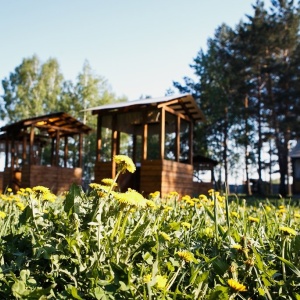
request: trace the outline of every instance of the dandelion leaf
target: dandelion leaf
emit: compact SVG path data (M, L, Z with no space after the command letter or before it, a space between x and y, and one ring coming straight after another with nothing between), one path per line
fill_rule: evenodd
M216 286L215 288L210 294L208 299L211 300L228 300L229 298L228 292L228 288L223 286Z
M76 198L82 197L81 196L81 191L82 191L81 187L75 184L72 184L70 188L69 192L66 197L64 206L64 210L68 215L72 215L74 213L79 213L79 209L76 204Z
M28 205L27 205L21 214L19 218L19 221L20 225L25 225L29 219L33 217L33 212L30 206Z
M300 294L296 293L294 295L296 300L300 300Z
M228 270L229 266L225 261L220 259L217 259L212 262L212 263L214 270L218 275L223 276L226 271Z
M143 223L134 230L131 234L127 241L127 244L130 245L135 245L138 241L140 239L144 236L144 233L146 229L147 228L149 223Z
M282 257L277 256L278 260L279 259L294 272L297 276L298 277L300 277L300 270L291 262Z

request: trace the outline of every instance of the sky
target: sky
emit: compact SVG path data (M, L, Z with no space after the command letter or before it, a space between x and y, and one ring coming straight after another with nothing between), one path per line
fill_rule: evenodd
M158 97L164 96L167 90L173 87L173 81L178 81L182 83L185 76L194 78L193 70L190 66L200 50L206 50L207 40L214 37L215 31L223 22L233 28L242 20L247 21L246 14L253 15L253 0L116 0L0 0L0 9L1 13L0 22L1 33L0 62L0 79L8 78L10 73L21 64L23 59L37 55L42 63L53 57L58 60L64 78L75 82L78 75L82 70L84 62L88 61L95 75L104 77L108 82L113 92L118 96L125 96L130 100L135 100L145 96ZM265 7L269 6L270 0L265 0ZM4 92L0 86L0 96Z

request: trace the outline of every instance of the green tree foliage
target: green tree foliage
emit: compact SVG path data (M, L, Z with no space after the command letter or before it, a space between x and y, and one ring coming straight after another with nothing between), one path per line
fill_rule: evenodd
M125 97L116 97L105 78L94 73L88 61L85 61L82 69L77 78L75 83L69 80L64 80L63 75L61 74L59 65L56 59L50 58L43 64L36 55L29 58L23 59L22 63L6 78L2 80L2 84L4 92L2 96L3 100L0 107L0 115L6 122L11 123L24 119L45 114L64 111L81 121L92 128L96 129L96 117L92 115L85 109L105 104L122 101L127 101ZM94 130L90 135L84 138L84 171L85 177L89 180L93 176L92 171L95 160L96 138L96 130ZM69 146L69 151L74 154L77 150L78 140L74 140ZM45 149L44 156L45 161L50 160L50 150ZM75 167L77 163L70 154L70 160L67 165Z
M77 82L73 89L73 94L71 98L75 99L73 115L92 128L96 129L97 126L97 117L92 115L85 109L110 103L126 101L127 97L117 97L112 91L107 81L104 77L95 75L88 61L85 61L82 69L77 78ZM84 168L85 180L89 181L93 176L93 168L95 163L96 153L96 131L95 129L92 133L85 137L84 146ZM105 155L110 157L110 152Z
M0 109L0 114L3 119L9 122L14 122L24 118L28 118L52 112L58 111L63 107L61 99L63 77L59 69L59 65L56 59L51 58L42 65L36 54L33 57L24 59L20 65L8 77L1 81L4 90L3 103Z
M220 26L217 30L214 38L208 40L208 49L206 53L201 49L192 66L198 79L197 82L185 77L185 84L173 83L182 92L191 92L199 101L200 105L209 121L196 130L208 141L204 148L197 148L212 154L215 158L223 160L225 171L225 181L228 168L226 164L226 156L233 157L235 148L242 145L245 149L245 165L251 163L254 169L258 169L258 176L260 180L263 167L263 154L264 145L271 138L275 146L281 178L280 193L284 196L287 192L285 184L288 173L288 145L290 140L298 136L299 126L297 119L299 112L299 37L299 8L291 1L273 1L269 10L265 9L264 2L258 0L253 7L254 11L253 16L247 16L247 21L239 23L234 30L225 25ZM196 137L202 142L201 137Z

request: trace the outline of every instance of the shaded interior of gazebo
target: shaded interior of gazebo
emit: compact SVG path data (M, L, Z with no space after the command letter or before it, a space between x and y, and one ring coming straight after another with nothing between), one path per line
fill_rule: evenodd
M218 165L219 162L208 157L206 157L201 155L197 155L193 157L194 174L193 187L193 194L195 195L206 194L208 190L216 188L216 185L214 175L214 169L216 165ZM201 175L202 172L209 172L210 174L209 178L203 179Z
M180 94L160 98L146 99L105 105L88 109L98 116L97 135L97 154L95 168L95 181L99 182L104 178L113 178L116 174L116 167L112 159L115 154L125 154L132 158L137 167L135 174L127 173L121 176L118 183L121 190L126 190L130 187L137 190L146 196L152 192L159 191L162 196L171 191L176 191L181 194L193 194L193 127L195 122L204 121L204 116L191 94Z
M53 193L60 193L68 190L72 183L81 184L82 178L82 159L83 135L90 132L91 128L82 123L68 114L63 112L59 112L23 120L5 126L1 128L2 134L0 137L1 147L5 152L5 159L4 170L2 174L2 186L4 191L8 186L16 192L20 187L32 187L40 185L50 188Z

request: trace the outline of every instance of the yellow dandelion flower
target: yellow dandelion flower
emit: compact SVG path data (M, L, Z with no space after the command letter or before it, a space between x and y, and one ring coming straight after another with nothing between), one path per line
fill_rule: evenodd
M286 209L284 208L282 208L277 211L278 215L282 215L282 214L286 213Z
M259 219L255 217L250 216L249 215L248 220L253 223L258 223L259 221Z
M196 205L195 204L195 203L192 199L188 199L185 201L187 205L192 206ZM183 207L183 206L182 205L182 207Z
M225 196L221 196L219 195L218 194L217 199L219 202L224 202L225 200Z
M105 178L101 180L102 183L107 186L112 186L112 184L115 188L117 186L117 182L116 184L113 179L109 178Z
M214 231L212 228L208 227L207 226L204 230L204 234L208 237L211 237L209 238L213 237Z
M237 212L233 211L232 210L231 215L232 217L239 218L239 214Z
M156 279L156 285L158 289L164 289L166 286L167 282L167 278L164 276L158 275L154 278Z
M273 209L271 207L267 205L266 207L265 205L265 209L268 213L269 212Z
M149 194L150 199L158 199L160 196L160 192L159 191L155 191L155 192Z
M2 211L0 211L0 218L4 219L6 217L6 213Z
M42 200L51 202L55 202L56 198L56 195L53 194L49 192L50 193L47 193L43 194L43 198Z
M143 277L143 282L145 283L149 283L151 281L152 277L152 275L150 274L148 274Z
M191 228L191 224L187 222L181 222L181 224L182 226L187 228Z
M139 207L142 208L146 207L147 203L146 201L147 201L141 194L136 191L132 189L128 189L128 191L124 193L114 193L115 197L120 203L125 204L129 206Z
M118 168L123 174L126 170L129 171L130 173L134 173L136 171L136 167L132 160L132 159L125 155L114 155L114 157L113 159L118 166Z
M202 194L200 194L199 197L200 201L204 201L204 202L208 201L208 199L206 195Z
M175 191L171 192L169 192L166 197L168 199L166 200L177 199L179 196L179 194Z
M233 279L229 279L227 282L230 287L236 292L240 292L247 291L247 290L246 286Z
M15 203L18 208L22 211L25 209L25 205L21 202L17 202Z
M89 184L90 188L94 189L98 189L102 186L99 184L95 183L91 183Z
M208 194L211 194L215 192L215 190L214 189L210 189L209 191L208 189Z
M171 238L168 234L164 232L161 232L159 233L161 237L163 237L164 240L169 241L171 240Z
M12 191L12 189L11 188L7 188L7 192L11 193Z
M287 227L282 226L282 227L279 228L280 231L287 235L296 236L297 234L297 233L294 229Z
M157 206L154 201L150 200L147 200L146 198L146 206L152 209L156 209L157 207Z
M183 201L188 201L192 198L188 195L185 195L180 199Z
M231 248L239 250L242 250L243 247L239 244L235 244L231 246Z
M37 193L44 193L42 194L50 193L50 189L46 187L42 186L36 186L32 188L33 191Z
M176 254L182 259L187 262L195 262L197 261L194 256L193 253L192 253L188 251L178 251Z
M168 212L169 211L173 210L173 207L169 206L165 206L164 209L164 211Z
M295 213L294 216L296 218L300 218L300 213Z
M284 205L281 205L277 208L282 209L286 208L285 207Z

